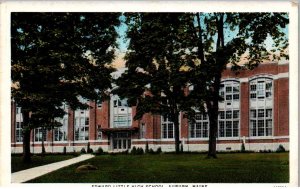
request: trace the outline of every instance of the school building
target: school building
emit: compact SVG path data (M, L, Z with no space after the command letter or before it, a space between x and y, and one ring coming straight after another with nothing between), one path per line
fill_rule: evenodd
M289 150L289 63L265 63L252 70L241 70L239 74L235 74L229 68L222 73L222 84L219 93L224 97L224 101L219 103L219 112L217 146L217 151L225 151L240 150L243 142L246 150L270 150L275 151L279 145L283 145L286 150ZM168 118L160 115L154 115L149 113L145 114L141 120L132 120L136 112L136 107L128 107L126 100L122 100L117 96L111 96L110 100L104 101L98 104L87 100L85 102L89 104L91 108L84 110L72 110L65 106L66 115L62 118L56 119L62 123L62 127L54 129L49 131L45 131L40 128L33 130L31 134L31 153L41 153L41 143L43 138L45 139L44 143L47 152L62 152L65 146L68 152L79 151L83 148L87 148L88 141L91 147L94 151L101 147L104 151L115 152L126 150L130 150L133 146L140 147L145 149L146 144L155 151L159 147L164 151L175 151L174 138L174 128L173 123L168 120ZM208 151L209 122L208 116L200 114L196 114L195 123L190 123L181 113L180 118L180 139L184 151ZM11 149L12 153L22 153L22 108L12 102L11 115Z

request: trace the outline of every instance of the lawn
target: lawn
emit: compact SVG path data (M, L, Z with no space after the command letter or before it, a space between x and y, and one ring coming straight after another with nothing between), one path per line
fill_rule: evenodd
M237 153L235 154L219 154L217 159L206 159L206 154L184 154L176 155L172 154L150 155L102 155L80 163L67 167L30 181L30 183L289 183L289 168L288 153ZM100 169L80 172L74 172L77 166L88 163L96 166Z
M11 158L11 169L12 173L23 170L47 164L65 160L70 159L75 157L72 155L50 155L48 154L43 157L39 155L33 155L32 158L32 162L29 164L24 164L22 161L22 156L20 155L12 155Z

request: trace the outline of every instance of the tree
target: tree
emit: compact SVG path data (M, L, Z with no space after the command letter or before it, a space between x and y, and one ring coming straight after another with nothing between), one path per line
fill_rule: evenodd
M210 123L209 138L209 146L208 157L216 157L216 140L218 128L218 102L220 101L219 92L221 81L221 74L228 64L232 64L232 70L237 71L241 69L252 69L265 60L278 60L282 58L288 58L286 51L288 47L288 39L284 30L287 26L289 22L287 14L283 13L204 13L196 13L195 16L194 28L195 28L192 40L197 41L197 55L201 63L193 70L191 81L194 85L193 95L197 98L198 93L206 93L199 98L204 99L205 104L198 104L198 108L205 106L208 114ZM268 49L265 42L269 36L274 41L272 50ZM244 56L246 60L243 67L239 63ZM203 79L204 77L206 82L204 88Z
M79 99L80 96L87 99L100 100L106 94L105 90L111 87L111 77L110 73L114 70L109 65L112 61L114 57L114 50L116 47L116 39L118 35L115 28L120 22L118 13L11 13L11 44L12 60L11 64L12 78L12 98L18 105L22 107L23 121L23 157L24 162L30 162L30 136L31 130L45 124L49 124L54 117L63 115L61 106L65 101L71 109L83 108L87 108L87 104L82 104Z
M126 22L128 26L127 36L130 40L128 50L125 57L128 70L117 79L116 84L118 87L113 91L123 98L127 98L130 105L137 105L137 112L134 119L141 119L144 114L150 112L154 114L162 115L163 119L167 119L174 124L174 135L163 136L167 138L175 138L175 147L176 153L180 153L179 144L180 146L179 133L179 120L180 112L188 111L188 95L185 90L188 86L188 73L185 69L186 66L195 61L194 56L190 56L187 52L192 51L191 43L189 39L193 28L188 27L191 21L188 14L179 13L177 14L168 14L160 13L156 14L150 13L134 13L130 14L126 14ZM173 125L165 124L164 127L171 129Z
M174 124L176 153L179 149L178 116L180 111L185 112L191 120L196 110L208 114L210 123L209 132L209 146L208 157L216 157L216 140L218 128L218 102L222 100L219 95L219 91L221 83L221 74L228 64L232 64L232 69L237 72L241 69L252 69L272 54L272 59L289 58L286 53L288 42L286 34L284 30L288 23L288 15L283 13L172 13L140 13L138 14L126 14L128 27L127 36L130 40L128 51L125 55L127 70L116 83L119 87L116 91L120 96L127 97L131 104L137 105L137 114L134 119L140 119L144 113L149 112L167 115ZM273 49L268 49L265 42L268 38L274 40ZM193 85L193 90L188 92L184 91L189 85ZM241 67L240 61L245 61Z

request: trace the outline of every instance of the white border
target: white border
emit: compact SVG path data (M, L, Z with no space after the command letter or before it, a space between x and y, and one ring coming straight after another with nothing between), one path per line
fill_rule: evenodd
M0 112L0 152L1 156L0 161L0 184L7 186L20 187L25 188L34 186L30 184L22 185L10 184L10 149L10 132L10 100L10 42L9 38L10 32L10 12L26 11L27 12L43 12L41 11L62 12L72 11L75 12L96 12L100 11L105 12L122 12L126 11L133 12L177 12L181 11L188 12L240 12L289 12L291 17L289 27L290 35L290 82L289 86L290 92L290 112L289 116L290 124L290 142L293 146L290 152L290 184L254 184L250 185L240 184L222 184L222 187L238 188L242 187L273 186L296 186L298 183L298 134L297 130L298 122L298 59L297 33L298 25L297 19L298 17L297 2L281 1L268 1L264 2L258 1L246 1L244 2L230 1L156 1L68 1L16 1L12 2L1 2L0 13L1 18L0 23L0 43L1 41L0 50L0 75L1 83L0 87L1 91ZM76 184L77 187L91 187L91 184ZM37 187L43 187L43 184L36 184ZM218 184L207 184L210 186L218 186ZM69 185L73 187L76 185Z

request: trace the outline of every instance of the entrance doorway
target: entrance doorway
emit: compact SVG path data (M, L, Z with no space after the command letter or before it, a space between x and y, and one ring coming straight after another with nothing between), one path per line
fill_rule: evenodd
M115 151L120 151L127 150L131 148L131 137L130 133L126 132L115 132L117 133L113 133L112 138L112 149Z

